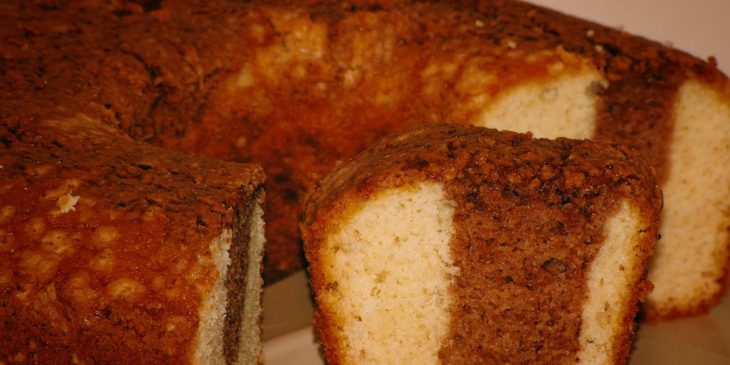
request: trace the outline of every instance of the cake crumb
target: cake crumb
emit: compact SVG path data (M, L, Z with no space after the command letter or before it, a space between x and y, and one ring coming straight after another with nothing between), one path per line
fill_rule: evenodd
M95 243L101 247L106 247L111 243L116 241L120 236L119 232L116 227L110 226L100 226L95 230L94 235L94 239Z
M121 278L114 281L107 286L107 293L114 299L122 299L128 301L135 301L145 293L145 287L137 281L130 278Z
M16 209L13 205L7 205L0 208L0 224L4 224L8 223L15 213Z
M61 215L75 210L75 206L78 202L81 196L75 196L70 193L65 194L60 196L57 201L57 206Z

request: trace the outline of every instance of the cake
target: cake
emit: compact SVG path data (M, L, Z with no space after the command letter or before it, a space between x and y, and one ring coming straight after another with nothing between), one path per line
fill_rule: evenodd
M730 85L712 59L706 62L652 41L518 1L309 1L305 2L275 1L28 1L13 0L0 2L0 123L11 128L21 121L63 120L80 116L118 129L137 141L198 156L262 165L267 174L265 282L272 283L303 267L301 241L297 226L308 190L339 161L350 157L386 135L420 123L446 122L531 132L538 137L590 138L630 146L654 166L666 200L660 240L649 277L656 287L648 297L647 318L658 319L703 313L722 298L728 285L730 173Z
M134 141L116 129L80 116L68 119L50 119L0 127L0 335L0 363L67 364L256 364L261 353L260 333L263 244L263 173L259 167L187 156Z
M340 166L324 178L308 204L302 227L304 246L316 300L315 326L328 364L569 364L626 364L637 304L648 288L645 278L647 263L657 238L662 199L650 166L631 156L626 148L586 141L534 139L529 135L465 126L426 125L386 138Z

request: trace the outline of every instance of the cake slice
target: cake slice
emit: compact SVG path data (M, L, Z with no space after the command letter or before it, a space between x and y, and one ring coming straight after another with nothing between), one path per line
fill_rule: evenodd
M0 304L0 363L129 364L258 364L261 351L260 332L263 237L262 202L262 170L252 165L242 165L190 157L136 142L116 130L84 116L0 126Z
M389 137L342 165L325 178L309 200L302 229L316 303L315 325L329 364L439 363L462 364L625 364L633 331L637 302L648 290L645 279L647 263L657 238L661 198L650 166L629 156L625 148L586 141L533 139L528 135L482 128L430 125Z

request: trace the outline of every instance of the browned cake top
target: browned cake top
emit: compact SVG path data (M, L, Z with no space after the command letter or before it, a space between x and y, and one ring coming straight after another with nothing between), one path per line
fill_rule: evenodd
M653 248L657 235L661 196L651 168L639 159L631 158L626 148L587 141L533 139L528 135L480 128L437 125L418 127L398 135L387 137L365 152L346 162L324 179L307 206L303 229L315 292L322 293L337 285L325 276L318 252L325 239L364 201L385 189L430 181L442 183L449 198L457 203L454 218L455 233L450 242L454 264L460 270L452 287L451 328L439 355L445 363L540 363L551 364L572 362L577 353L583 301L586 296L586 276L588 267L604 240L604 226L609 216L618 209L618 203L626 199L637 207L643 223L642 268ZM326 349L337 344L331 336L335 325L320 313L316 320ZM627 329L615 351L619 359L626 357L635 308L621 321ZM642 295L645 286L630 289L632 298Z
M525 78L548 78L554 64L572 70L588 60L610 83L601 94L597 138L632 146L656 168L660 181L667 175L667 142L672 129L668 110L679 84L690 73L708 80L726 81L713 65L643 39L523 3L508 1L379 2L293 1L250 2L174 1L109 2L75 1L7 1L0 3L0 121L11 126L22 120L60 119L81 113L119 127L133 138L166 147L229 160L261 163L267 173L267 279L272 280L301 267L299 241L296 227L307 188L339 161L358 152L383 135L422 122L466 123L477 111L471 100L475 93L495 93ZM489 86L474 82L485 68L497 76Z
M201 294L209 290L217 275L209 250L209 243L233 222L234 206L252 203L252 196L263 182L263 173L258 167L190 157L133 141L117 130L80 116L76 118L0 126L0 317L0 355L9 362L50 363L92 362L97 363L181 363L187 356L197 329Z
M349 159L321 181L309 200L303 222L307 226L317 217L334 213L341 216L338 205L343 194L365 197L383 189L425 180L447 183L447 191L452 184L479 189L490 189L502 198L511 197L518 202L528 202L537 197L557 206L585 206L585 200L597 197L597 190L605 189L640 203L643 211L649 212L661 207L660 193L652 168L640 159L631 157L629 149L625 146L562 138L556 140L536 139L527 134L476 127L441 125L423 125L382 139L365 151ZM479 206L480 190L459 192L467 203Z

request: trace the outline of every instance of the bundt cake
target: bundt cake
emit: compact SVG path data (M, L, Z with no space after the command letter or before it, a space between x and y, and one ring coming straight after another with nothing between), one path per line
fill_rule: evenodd
M118 130L80 116L68 119L50 119L0 127L0 339L0 364L255 364L261 353L260 332L263 243L262 190L263 173L259 167L191 157L131 140Z
M647 316L655 319L703 312L719 300L728 284L730 167L730 84L712 60L705 62L659 44L532 5L514 1L354 1L345 3L331 0L296 2L284 0L237 2L224 0L132 1L9 0L0 3L0 129L8 137L23 129L41 133L45 122L74 123L73 131L104 125L147 145L225 160L261 164L267 173L265 281L272 282L302 267L301 241L297 228L307 190L340 161L359 152L384 135L418 124L445 121L532 132L539 137L591 138L627 145L652 164L665 194L666 204L660 241L650 275L656 290L648 297ZM16 155L17 143L3 137L3 155ZM2 264L20 261L19 250L4 253ZM17 216L1 229L15 230L27 223ZM89 149L89 157L102 164L108 158ZM7 178L22 178L20 171L6 170ZM16 200L17 190L8 190L2 198ZM75 227L59 227L73 236ZM190 157L186 161L209 161ZM106 184L110 192L119 187Z
M640 160L630 158L626 148L586 141L533 139L528 135L476 127L427 125L385 139L345 163L325 178L308 203L302 228L304 244L317 305L315 322L328 364L620 364L626 362L638 300L648 288L645 279L647 262L657 237L662 199L650 166Z

